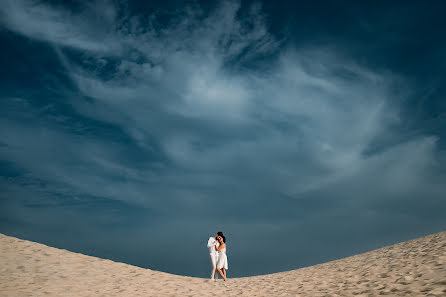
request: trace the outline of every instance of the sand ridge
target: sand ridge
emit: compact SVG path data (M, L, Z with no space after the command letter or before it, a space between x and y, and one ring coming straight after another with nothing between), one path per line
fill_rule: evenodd
M339 260L291 271L258 276L229 279L226 283L222 281L212 282L206 279L174 275L142 268L50 247L45 245L0 234L0 296L132 296L271 296L446 296L446 231Z

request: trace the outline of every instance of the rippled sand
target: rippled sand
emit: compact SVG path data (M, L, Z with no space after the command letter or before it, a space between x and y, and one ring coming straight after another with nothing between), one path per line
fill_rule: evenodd
M425 237L401 243L358 255L318 265L296 270L260 276L229 279L226 283L222 281L214 282L204 279L173 275L62 250L0 234L0 296L159 296L323 296L446 296L446 231Z

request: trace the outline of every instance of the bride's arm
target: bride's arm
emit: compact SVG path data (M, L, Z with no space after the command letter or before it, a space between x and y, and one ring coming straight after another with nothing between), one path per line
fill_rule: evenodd
M225 247L225 244L224 243L220 245L221 246L217 248L217 246L215 246L217 252L218 251L219 251Z

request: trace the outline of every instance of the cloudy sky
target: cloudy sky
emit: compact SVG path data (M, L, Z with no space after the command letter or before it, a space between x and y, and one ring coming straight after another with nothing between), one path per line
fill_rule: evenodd
M209 268L206 240L218 230L227 234L230 277L269 273L316 264L446 229L446 75L445 2L399 1L385 2L367 1L218 1L62 1L4 0L0 8L0 232L61 248L177 274L207 277Z

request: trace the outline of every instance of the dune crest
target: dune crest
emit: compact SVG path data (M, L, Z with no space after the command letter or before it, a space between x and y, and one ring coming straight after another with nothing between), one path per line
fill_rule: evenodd
M446 296L446 232L441 232L335 261L295 270L266 275L229 279L228 283L210 281L206 279L174 275L133 266L50 247L37 243L0 234L0 296L159 296L338 296Z

